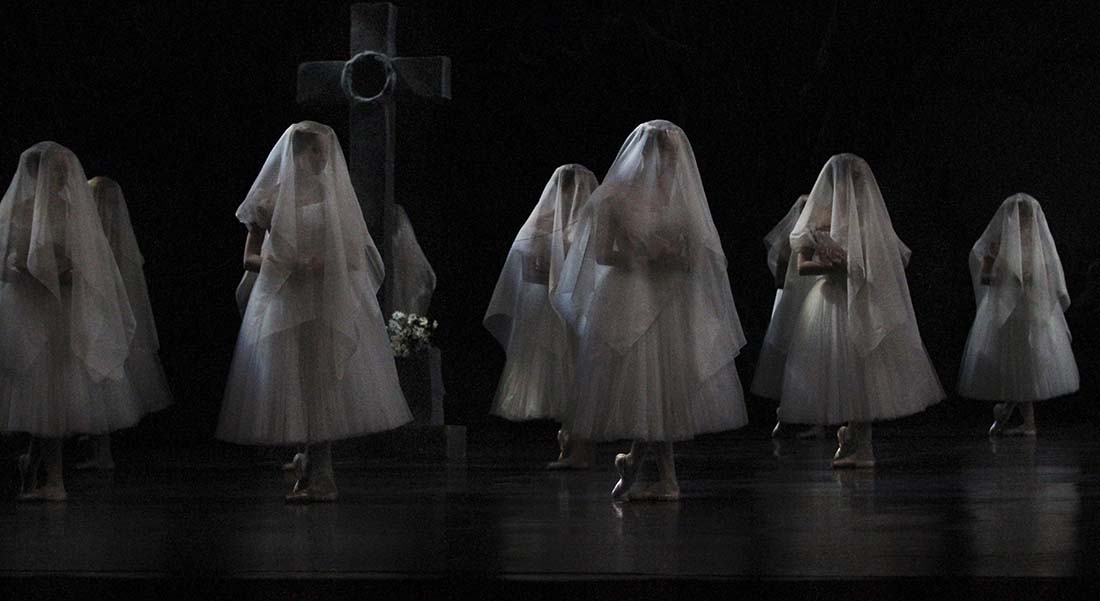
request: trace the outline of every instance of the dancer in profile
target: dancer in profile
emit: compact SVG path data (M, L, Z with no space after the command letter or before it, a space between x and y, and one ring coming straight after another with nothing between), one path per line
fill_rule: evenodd
M122 277L135 320L135 330L125 367L130 381L148 413L160 411L172 404L172 397L158 353L159 341L144 273L144 258L139 249L130 218L128 207L119 184L110 178L99 176L89 181L101 223ZM77 468L109 470L115 468L109 434L91 436L92 453L90 458L78 464Z
M87 178L75 154L55 142L41 142L22 153L18 169L0 205L0 281L0 431L27 432L32 436L29 451L19 457L22 501L63 501L67 499L62 467L63 438L77 434L100 435L136 424L148 408L131 383L126 365L135 333L135 321L123 280L101 223ZM45 473L44 482L39 479L41 467Z
M808 195L801 195L778 224L766 235L764 241L767 252L767 263L777 288L769 324L757 363L751 388L752 394L765 398L779 400L782 395L783 372L786 362L787 349L778 347L775 342L782 337L782 333L789 331L793 321L797 319L800 307L791 304L781 305L788 268L791 256L790 235L808 199ZM820 426L816 425L797 434L798 438L823 437L824 429ZM776 422L771 435L776 438L782 434L782 417L777 406L776 413ZM782 305L784 311L778 311Z
M702 433L740 428L747 420L735 359L745 342L729 285L726 258L711 216L691 145L680 127L666 121L652 121L639 125L625 141L607 175L584 210L560 279L552 289L555 307L579 335L576 381L577 397L571 434L591 440L632 439L630 451L614 459L620 478L611 492L619 500L677 500L680 494L672 445ZM640 466L650 452L656 453L659 481L646 487L637 480Z
M1015 194L1004 201L971 251L970 261L977 311L966 345L960 371L958 392L963 397L996 402L990 434L1036 436L1036 427L1033 403L1073 393L1079 389L1079 373L1071 346L1071 337L1064 315L1070 303L1060 260L1043 211L1037 200L1026 194ZM1006 424L1018 409L1024 422L1015 428L1006 429Z
M290 126L279 139L236 215L249 229L244 256L245 269L259 274L247 303L230 372L217 431L218 438L242 444L279 445L305 445L306 451L294 458L299 477L287 502L334 501L338 495L332 464L332 441L390 429L411 421L411 415L399 385L392 352L376 296L384 274L381 259L368 232L336 136L328 126L308 121Z
M589 441L572 436L568 425L572 415L571 399L576 357L576 336L552 308L549 290L558 278L572 241L577 218L598 183L596 177L584 166L568 163L557 168L544 188L538 202L513 243L484 319L484 324L506 351L507 359L496 393L492 413L510 420L555 419L563 423L558 435L560 456L547 467L551 469L586 469L591 465L593 448Z
M797 307L798 317L791 328L776 339L777 347L789 350L784 371L780 411L784 422L824 425L847 423L838 430L839 445L832 464L834 468L873 467L872 422L915 414L944 398L944 391L921 340L904 271L911 253L895 233L875 177L864 160L850 153L831 157L817 179L805 207L790 236L792 252L779 312Z

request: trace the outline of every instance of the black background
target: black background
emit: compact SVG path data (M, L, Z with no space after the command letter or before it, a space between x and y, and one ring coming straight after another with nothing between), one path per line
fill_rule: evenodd
M1050 3L1011 10L1002 3L834 2L568 4L407 2L399 5L398 53L452 57L454 101L443 104L405 102L398 106L397 192L440 279L431 313L442 323L436 339L444 354L448 423L485 421L504 356L480 322L512 239L556 165L579 161L602 177L626 135L641 121L664 117L682 126L693 143L714 218L730 261L731 284L749 343L737 361L747 388L774 294L760 239L812 183L828 156L845 150L865 157L876 172L898 233L914 251L908 277L921 331L946 388L951 389L974 307L965 257L1000 201L1015 191L1028 191L1042 202L1062 257L1074 305L1069 314L1084 390L1077 396L1041 407L1041 419L1097 421L1095 370L1098 343L1087 266L1100 255L1100 123L1100 20L1090 3ZM294 103L296 66L306 60L348 59L348 3L212 3L6 5L0 21L0 177L9 182L21 151L39 140L53 139L75 150L89 176L110 175L122 184L142 249L167 372L179 402L173 409L145 420L139 436L201 439L212 435L239 322L234 302L245 232L233 214L274 142L289 123L310 117L331 124L345 137L346 112L305 112ZM987 422L988 405L952 399L913 420ZM750 416L760 426L771 421L774 403L750 398Z

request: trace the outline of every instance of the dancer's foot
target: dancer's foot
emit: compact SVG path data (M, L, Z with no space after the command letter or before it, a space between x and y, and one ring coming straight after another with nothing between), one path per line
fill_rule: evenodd
M875 464L873 453L869 443L861 445L855 439L854 434L849 426L843 426L838 429L837 435L838 441L838 447L832 462L833 469L852 468L873 468Z
M665 502L678 501L680 498L680 490L676 482L661 480L651 485L643 491L637 492L632 492L626 495L625 501L646 501Z
M67 494L63 485L44 485L31 491L20 494L16 499L21 502L62 502L67 500Z
M563 458L556 461L549 462L546 467L547 470L554 471L582 470L586 470L590 469L591 465L589 461L585 459L579 459L573 455L569 457Z
M630 490L634 483L640 466L632 454L617 454L614 461L614 464L621 478L613 488L612 495L613 499L623 499Z
M843 457L834 459L831 464L834 469L861 468L871 468L875 467L875 458L871 449L864 447L860 447L853 452Z
M989 436L998 436L1004 434L1005 426L1012 414L1013 407L1007 403L998 403L993 406L994 421L989 430Z
M776 438L780 437L782 433L782 422L776 421L775 425L771 432L771 437Z
M306 456L302 453L296 453L290 462L284 463L282 466L282 470L288 472L298 472L298 474L303 473Z
M567 432L563 429L559 429L557 433L557 441L559 445L559 456L557 461L560 462L566 458L569 436Z
M547 470L586 470L590 468L594 453L594 445L591 441L570 436L565 430L559 430L558 439L561 452L558 459L547 464Z
M292 492L285 496L286 502L293 504L312 503L333 502L338 499L338 490L333 482L327 483L317 483L302 487L297 484Z

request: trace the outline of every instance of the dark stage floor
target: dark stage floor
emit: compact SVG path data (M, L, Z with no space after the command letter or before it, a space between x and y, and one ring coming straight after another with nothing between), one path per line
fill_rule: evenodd
M555 598L561 595L659 597L686 594L847 597L854 593L916 598L954 593L1044 598L1093 594L1100 567L1100 439L1091 427L1050 429L1037 440L1005 439L995 446L979 432L943 434L882 426L876 430L879 467L873 471L837 472L828 469L833 440L772 442L762 430L706 437L680 446L678 466L685 499L675 504L613 504L608 496L615 479L609 460L620 445L601 446L598 469L581 473L547 473L540 465L554 453L551 427L498 425L471 428L468 466L460 467L344 457L336 469L342 497L337 505L285 506L281 496L289 488L272 455L211 443L184 449L149 449L118 443L115 474L69 473L67 504L19 505L10 500L0 501L0 591L77 597L98 591L158 594L183 591L262 597L326 598L374 593L393 597L455 596L476 586L483 595ZM11 500L15 493L14 456L6 458L2 495Z

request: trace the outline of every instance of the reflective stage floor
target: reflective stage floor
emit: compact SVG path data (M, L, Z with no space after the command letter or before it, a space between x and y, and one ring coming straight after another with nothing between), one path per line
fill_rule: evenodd
M331 505L287 506L281 498L291 485L277 466L290 452L266 453L215 443L160 450L118 440L114 473L67 472L67 504L15 504L17 439L6 438L0 506L0 595L77 598L117 594L160 597L170 593L237 598L366 598L519 597L666 598L671 596L789 598L996 596L1000 598L1096 598L1100 561L1100 435L1088 426L1050 428L1036 440L1006 439L993 444L979 432L936 433L931 429L876 428L877 469L836 473L828 467L836 439L773 442L761 428L707 437L678 446L678 467L684 499L676 504L615 504L608 494L616 479L610 460L624 445L601 445L595 470L554 474L541 468L556 452L553 426L493 424L469 429L469 461L464 467L336 455L341 501Z

